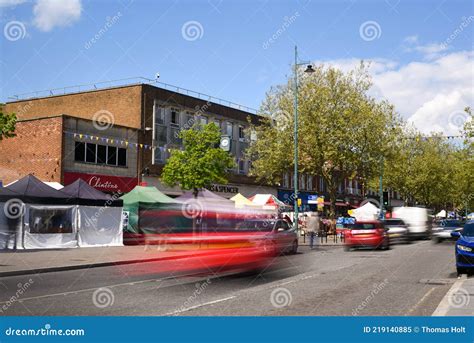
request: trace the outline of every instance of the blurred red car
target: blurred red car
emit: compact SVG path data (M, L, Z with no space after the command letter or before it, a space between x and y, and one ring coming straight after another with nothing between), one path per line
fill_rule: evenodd
M345 249L350 250L351 248L362 247L372 248L389 249L390 243L388 234L382 222L375 220L371 221L360 221L349 225L345 233Z

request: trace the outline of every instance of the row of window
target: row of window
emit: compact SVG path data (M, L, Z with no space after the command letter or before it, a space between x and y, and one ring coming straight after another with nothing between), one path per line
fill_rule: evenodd
M220 120L214 118L212 119L204 115L196 116L191 112L187 111L185 112L181 112L177 109L173 108L166 108L155 104L154 108L155 130L157 131L156 127L165 126L169 123L169 126L177 128L183 127L185 129L192 127L196 122L204 126L210 122L214 123L221 128L221 133L233 137L234 132L234 124L228 120L222 124ZM239 140L243 140L246 138L245 131L245 127L239 124L238 129L238 136ZM184 118L184 122L180 121ZM167 113L168 115L168 122L167 119ZM158 135L156 135L156 136L158 140Z
M127 167L127 149L118 147L91 143L79 142L75 142L74 160L77 162L83 162L113 166L118 166Z

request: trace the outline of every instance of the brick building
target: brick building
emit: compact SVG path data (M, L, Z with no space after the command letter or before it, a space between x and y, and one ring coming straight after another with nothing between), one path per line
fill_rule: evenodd
M181 143L177 136L178 130L190 128L194 123L216 123L224 134L232 138L231 152L235 158L237 167L229 176L229 185L212 185L212 190L228 198L239 192L248 196L257 193L268 193L277 194L276 188L256 183L248 174L249 163L244 157L244 151L249 143L244 133L250 119L255 124L260 118L250 109L201 94L178 88L170 90L167 85L160 87L145 82L121 86L69 93L38 96L7 102L5 109L7 113L17 113L17 137L6 140L0 143L0 163L0 180L6 183L32 172L44 181L55 181L68 184L79 178L85 179L92 185L104 191L127 191L129 187L142 182L152 185L170 195L182 194L179 189L165 186L158 179L169 155L170 149L179 147ZM116 154L115 161L109 162L109 153ZM41 136L48 140L47 146Z

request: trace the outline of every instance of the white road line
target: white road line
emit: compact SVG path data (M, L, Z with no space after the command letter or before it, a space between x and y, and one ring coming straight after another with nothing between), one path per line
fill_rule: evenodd
M189 307L164 314L162 315L165 316L171 316L176 315L180 313L186 312L194 309L202 307L207 306L218 303L230 300L236 298L236 296L232 296L228 297L212 301Z
M409 315L414 311L415 311L418 306L436 289L437 288L433 287L432 288L428 290L422 298L412 307L410 309L407 313L407 315Z
M152 282L158 282L172 280L176 278L172 277L167 277L169 278L154 279L150 279L129 283L131 282L109 285L105 285L92 288L63 292L58 293L48 294L32 297L27 297L19 299L18 298L18 302L22 302L26 301L39 299L58 296L63 296L88 292L94 291L100 288L113 288L123 286L127 286L147 283ZM0 305L5 304L11 300L9 300L0 302ZM190 283L193 281L187 281L183 283ZM191 277L193 276L188 276Z

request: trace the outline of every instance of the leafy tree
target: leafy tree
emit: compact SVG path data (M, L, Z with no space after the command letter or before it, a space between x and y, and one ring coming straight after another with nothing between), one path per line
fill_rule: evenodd
M222 150L219 146L221 134L219 128L213 123L201 126L197 124L190 129L181 131L179 136L183 141L183 150L172 150L171 155L166 164L163 170L162 177L162 181L169 186L179 185L184 190L192 190L196 198L199 190L216 182L221 183L227 183L226 174L228 169L234 168L235 164L234 160L229 153Z
M378 102L368 95L372 83L366 66L362 62L360 67L347 73L331 67L320 66L316 68L314 73L308 75L301 73L298 91L299 103L299 121L298 132L300 137L298 147L299 156L298 167L301 172L323 176L331 203L330 212L333 217L335 213L335 205L338 186L347 178L361 177L368 179L379 173L382 159L391 154L392 142L400 129L400 121L392 106L386 102ZM267 94L260 111L271 114L261 124L252 126L251 130L256 133L257 139L250 146L248 154L252 162L251 174L272 183L279 183L283 173L293 169L293 113L294 85L291 77L286 84L272 88Z
M15 127L17 119L15 114L14 113L8 114L9 113L4 113L4 104L0 104L0 141L4 138L10 138L15 136Z

